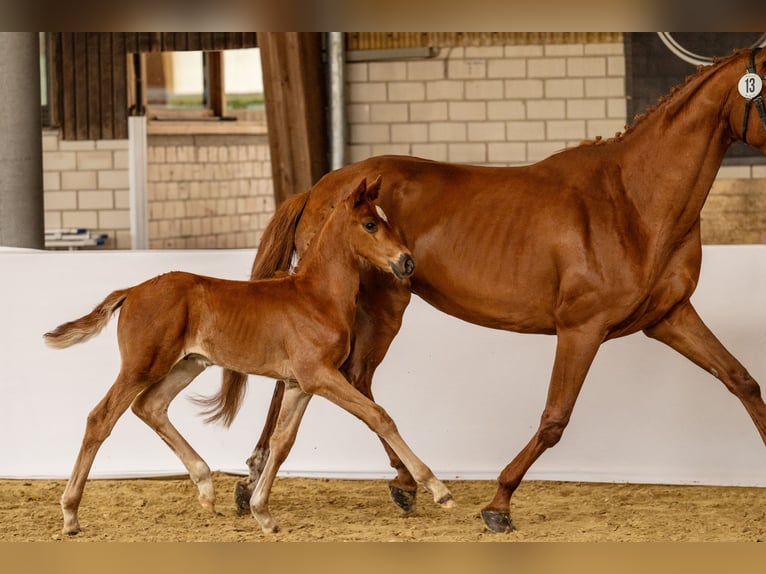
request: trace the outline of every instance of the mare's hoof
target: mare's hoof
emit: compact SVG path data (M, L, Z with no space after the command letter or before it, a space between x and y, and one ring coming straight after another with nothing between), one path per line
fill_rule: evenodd
M513 529L510 513L490 510L482 510L481 513L482 518L487 528L491 531L497 533L507 533L512 531Z
M411 512L415 505L417 490L405 490L389 484L390 495L392 500L403 512L407 513Z
M234 496L237 512L240 516L242 516L250 514L250 499L252 494L248 488L249 484L247 480L241 480L236 483Z

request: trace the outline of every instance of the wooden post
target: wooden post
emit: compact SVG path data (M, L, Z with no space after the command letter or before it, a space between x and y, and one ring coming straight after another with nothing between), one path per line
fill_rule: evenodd
M275 200L277 205L293 194L307 191L328 169L328 143L326 137L326 105L325 84L321 53L321 33L280 32L258 32L258 44L261 50L266 116L268 125Z

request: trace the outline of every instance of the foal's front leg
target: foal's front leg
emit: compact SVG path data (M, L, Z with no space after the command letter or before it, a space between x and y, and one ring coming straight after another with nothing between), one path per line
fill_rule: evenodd
M401 437L394 422L385 410L348 383L339 371L331 368L323 368L308 372L310 378L298 376L305 391L322 396L360 419L382 439L386 441L417 482L423 485L433 496L435 502L444 507L454 506L453 496L444 484L436 478L430 468L420 460Z
M280 409L276 418L274 428L270 438L269 448L265 463L249 502L249 506L252 514L258 522L265 534L275 533L279 531L279 525L270 512L268 502L273 483L279 468L286 458L294 442L302 418L311 396L303 391L295 381L285 381L284 386L284 391L280 396Z

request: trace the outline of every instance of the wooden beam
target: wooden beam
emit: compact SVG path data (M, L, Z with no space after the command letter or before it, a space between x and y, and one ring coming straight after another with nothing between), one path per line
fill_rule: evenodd
M261 51L266 115L268 126L275 200L278 205L291 195L306 191L327 171L326 105L325 84L321 53L321 33L275 32L259 32L257 41Z

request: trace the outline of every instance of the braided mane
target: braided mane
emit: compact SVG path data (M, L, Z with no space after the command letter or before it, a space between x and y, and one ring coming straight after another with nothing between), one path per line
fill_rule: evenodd
M625 126L624 131L616 133L613 137L604 139L601 135L592 140L586 139L581 142L579 146L600 145L621 141L625 135L629 133L659 109L668 105L670 101L691 82L708 72L715 67L732 59L747 51L746 49L735 49L731 55L724 57L714 57L712 65L698 65L695 72L686 77L684 81L674 86L667 94L660 96L656 103L647 106L645 111L635 116L632 124Z

